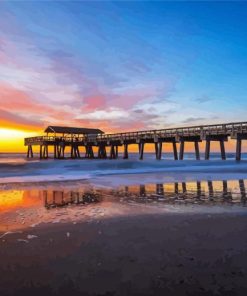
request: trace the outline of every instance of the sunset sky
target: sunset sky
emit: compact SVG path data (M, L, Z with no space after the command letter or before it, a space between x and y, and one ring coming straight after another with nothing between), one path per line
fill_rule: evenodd
M0 152L5 151L11 144L22 145L22 137L37 134L48 125L66 125L99 128L107 132L151 129L222 122L247 121L246 111L247 103L247 2L216 2L134 2L49 2L15 2L1 1L0 7Z

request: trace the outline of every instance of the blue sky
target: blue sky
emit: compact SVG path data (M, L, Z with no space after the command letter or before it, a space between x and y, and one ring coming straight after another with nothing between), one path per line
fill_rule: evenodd
M99 127L107 131L164 128L170 126L180 126L246 120L247 94L247 2L83 2L53 1L39 2L5 2L0 3L0 124L6 127L29 128L34 127L41 128L49 124L56 124Z

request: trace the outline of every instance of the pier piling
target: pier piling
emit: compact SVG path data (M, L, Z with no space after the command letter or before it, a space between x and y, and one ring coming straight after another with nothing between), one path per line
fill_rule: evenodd
M140 142L139 145L139 159L142 160L143 160L144 146L144 142Z
M128 144L125 143L124 146L124 150L123 159L128 159Z
M236 147L236 160L239 161L241 160L241 152L242 140L238 138L237 140Z

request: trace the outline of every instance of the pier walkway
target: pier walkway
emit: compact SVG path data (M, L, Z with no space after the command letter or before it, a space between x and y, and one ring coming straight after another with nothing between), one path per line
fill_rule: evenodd
M45 131L46 135L44 136L25 138L25 144L28 148L27 157L33 157L33 146L38 145L40 149L40 158L44 159L48 158L48 147L53 146L53 158L62 159L65 157L65 149L70 148L70 158L81 158L80 146L85 148L85 158L107 158L114 159L118 158L118 148L123 145L123 158L128 159L128 146L134 144L138 146L139 155L139 159L142 160L144 156L144 148L146 143L153 143L156 159L161 159L162 155L162 147L168 143L172 143L174 158L176 160L183 160L184 156L185 145L188 141L194 143L195 157L198 161L200 159L199 142L205 141L205 158L207 161L210 157L210 145L212 141L218 142L222 159L226 160L225 143L230 138L236 140L236 160L241 160L241 150L242 140L247 140L247 122L239 122L235 123L228 123L209 125L162 129L108 134L104 134L100 129L92 129L48 126ZM111 148L107 156L107 147ZM95 146L97 149L97 155L95 155ZM177 147L179 142L179 154Z

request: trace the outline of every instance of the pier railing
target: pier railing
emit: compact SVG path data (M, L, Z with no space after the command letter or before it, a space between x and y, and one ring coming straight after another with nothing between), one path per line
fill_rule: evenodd
M134 132L117 133L111 134L103 134L97 136L96 140L100 141L105 140L129 140L139 138L156 138L154 137L163 138L167 137L192 136L200 136L202 137L208 135L217 135L224 134L230 136L236 133L240 133L247 132L247 122L240 122L238 123L219 124L213 125L195 126L187 127L171 128L155 130L146 130Z
M58 142L59 143L63 142L67 144L73 142L81 142L85 141L85 137L71 137L73 136L66 137L48 136L36 136L38 137L33 137L25 138L25 145L33 144L34 145L35 143L39 144L43 142L48 143L54 143Z
M154 130L146 130L133 132L129 132L108 134L77 136L68 136L64 137L50 136L41 136L35 137L25 138L25 145L26 145L44 142L50 143L57 142L63 142L67 143L91 141L96 142L109 141L126 140L158 138L181 137L199 136L202 138L208 135L223 135L230 136L234 137L235 134L240 133L247 133L247 122L239 122L237 123L218 124L210 125L196 126L173 128L162 129Z

